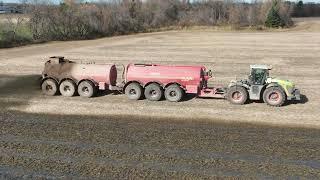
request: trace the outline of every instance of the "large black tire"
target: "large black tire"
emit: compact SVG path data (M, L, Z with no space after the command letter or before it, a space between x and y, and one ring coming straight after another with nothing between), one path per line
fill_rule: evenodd
M47 79L43 81L41 85L42 92L46 95L50 96L54 96L55 95L58 93L58 84L55 80L51 79Z
M168 101L173 102L177 102L181 101L184 95L184 91L183 90L180 86L174 84L169 86L165 89L165 97Z
M62 96L71 97L75 95L76 91L76 84L71 80L64 80L60 85L59 89Z
M82 81L78 86L78 93L80 96L89 98L95 96L97 91L97 90L94 84L90 81Z
M266 89L263 94L263 98L264 102L271 106L274 106L279 107L283 105L284 104L286 100L286 96L284 91L279 87L278 87L274 86L276 87L271 87Z
M142 95L142 88L140 84L136 83L130 83L130 84L126 86L125 91L125 93L130 100L137 100L141 99Z
M162 98L163 94L163 90L162 90L161 86L155 83L153 83L149 85L145 88L144 94L147 99L151 101L158 101Z
M232 104L241 105L245 104L247 102L248 98L248 93L246 89L244 87L240 86L233 86L231 87L230 87L227 93L227 97L228 101L232 103Z

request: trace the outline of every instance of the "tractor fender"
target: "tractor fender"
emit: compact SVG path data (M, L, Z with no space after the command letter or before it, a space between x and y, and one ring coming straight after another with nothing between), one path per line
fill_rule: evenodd
M247 91L248 93L250 88L247 84L239 83L230 83L226 91L226 93L228 93L230 88L235 87L236 86L245 88Z
M269 84L264 88L266 89L272 87L277 87L281 88L284 93L285 91L285 93L288 97L288 93L287 90L280 85L281 84L275 83L271 83Z
M248 90L251 88L246 84L239 82L231 82L228 86L228 88L230 88L234 86L240 86L246 88Z

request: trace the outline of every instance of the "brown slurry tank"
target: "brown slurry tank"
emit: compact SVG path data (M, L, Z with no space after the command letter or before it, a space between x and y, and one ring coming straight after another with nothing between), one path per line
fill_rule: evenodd
M80 81L86 79L94 81L96 83L104 83L107 85L116 85L117 75L117 71L115 65L109 64L97 65L99 64L83 64L69 63L69 65L62 65L61 68L62 72L65 72L64 77L68 77L68 76L72 77L76 81Z
M65 96L74 96L78 89L78 94L82 96L89 97L93 96L98 89L104 90L111 86L115 86L117 79L117 70L115 64L89 64L77 63L68 60L63 57L51 57L45 64L44 70L42 74L42 89L45 94L50 95L55 95L60 91L61 94Z

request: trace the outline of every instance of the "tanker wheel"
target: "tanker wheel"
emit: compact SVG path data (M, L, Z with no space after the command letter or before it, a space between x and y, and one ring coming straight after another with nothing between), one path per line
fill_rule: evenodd
M59 89L62 96L71 97L75 95L76 89L76 84L71 80L64 80L60 85Z
M163 94L163 90L162 90L161 86L155 83L153 83L149 85L145 88L144 94L147 99L151 101L158 101L162 98Z
M179 86L174 84L175 85L171 85L165 89L165 97L168 101L173 102L178 102L182 100L184 93L183 89Z
M94 96L96 93L96 88L92 82L90 81L82 81L78 86L78 93L80 96L89 98Z
M286 99L286 96L282 89L279 87L270 87L265 90L263 94L263 98L264 102L271 106L275 106L278 107L283 105Z
M45 95L52 96L56 95L58 92L58 85L56 81L52 79L47 79L43 81L41 85L42 90Z
M240 86L235 86L231 87L228 91L227 96L228 101L232 103L232 104L241 105L245 104L248 99L248 93L246 89L244 87Z
M130 83L125 89L125 93L131 101L132 100L139 100L142 96L142 86L141 88L140 84L136 83Z

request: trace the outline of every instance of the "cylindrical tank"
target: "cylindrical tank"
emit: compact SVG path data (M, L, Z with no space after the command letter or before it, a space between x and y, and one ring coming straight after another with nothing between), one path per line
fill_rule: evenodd
M69 67L70 69L71 76L76 79L79 80L85 79L89 79L93 80L98 83L100 82L104 82L107 84L114 86L116 85L117 77L117 70L115 65L113 64L100 64L102 65L96 64L84 64L70 63L71 67Z
M195 85L199 86L201 83L204 70L205 72L205 67L201 66L173 66L165 65L143 64L131 64L127 66L126 82L133 81L137 81L143 84L146 84L150 82L158 82L164 85L174 82L178 83L183 86L191 85Z

